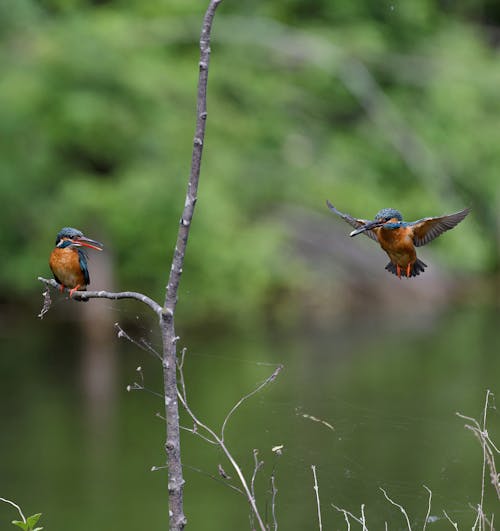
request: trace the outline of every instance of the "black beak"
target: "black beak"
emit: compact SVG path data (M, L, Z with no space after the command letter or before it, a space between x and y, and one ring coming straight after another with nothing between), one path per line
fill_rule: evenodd
M348 235L352 237L362 233L368 230L382 226L384 222L380 220L375 220L373 221L367 222L367 223L357 229L354 230Z

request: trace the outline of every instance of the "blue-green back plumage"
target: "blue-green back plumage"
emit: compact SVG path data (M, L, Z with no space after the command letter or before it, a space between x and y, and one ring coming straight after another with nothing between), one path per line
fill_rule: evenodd
M86 253L83 249L79 248L78 251L80 267L84 276L85 280L85 285L89 285L90 283L90 278L87 263L87 255Z

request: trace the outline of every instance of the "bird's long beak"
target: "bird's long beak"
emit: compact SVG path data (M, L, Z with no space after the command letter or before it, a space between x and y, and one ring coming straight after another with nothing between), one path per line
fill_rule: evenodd
M348 235L352 237L374 228L382 226L384 222L379 220L375 220L367 223L361 227L352 231L352 232Z
M87 247L100 251L104 250L103 249L103 244L97 241L91 239L84 236L79 237L73 240L76 245L78 245Z

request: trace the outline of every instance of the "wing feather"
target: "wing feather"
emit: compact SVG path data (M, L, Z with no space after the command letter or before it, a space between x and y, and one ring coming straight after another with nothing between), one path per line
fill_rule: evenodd
M89 285L90 283L90 278L87 263L87 257L85 251L79 247L78 251L79 259L79 264L84 277L85 285Z
M415 247L423 246L439 236L444 232L453 228L465 218L470 211L469 207L458 212L448 215L437 217L430 217L419 220L412 223L413 229L413 240Z
M354 228L357 229L365 225L369 220L359 219L353 217L348 214L343 213L339 211L327 200L326 203L329 209L334 213L340 217ZM375 241L378 241L375 233L372 230L368 230L362 233Z

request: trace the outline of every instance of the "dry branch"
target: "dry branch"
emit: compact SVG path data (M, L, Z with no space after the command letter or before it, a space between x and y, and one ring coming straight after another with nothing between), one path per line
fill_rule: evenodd
M200 39L200 52L196 125L194 138L190 173L183 212L179 225L177 239L168 281L163 309L161 313L160 324L162 332L164 388L165 394L166 430L166 450L168 465L169 510L171 531L182 530L186 523L183 508L183 487L184 483L180 449L180 433L177 388L177 357L176 346L178 338L175 331L174 314L177 302L177 295L184 262L187 243L196 202L203 149L207 114L207 88L210 53L210 41L212 25L216 10L222 0L211 0L204 16Z
M264 521L257 506L254 489L255 477L263 462L258 460L258 455L256 450L254 450L254 468L250 483L246 478L241 467L232 454L224 439L224 432L230 418L239 406L246 400L274 381L284 367L280 364L268 378L267 378L252 391L238 400L235 405L229 411L224 420L219 434L199 418L191 408L188 402L185 382L183 370L185 355L185 349L178 363L179 381L178 397L187 413L191 418L194 423L196 428L187 430L209 441L218 445L231 465L241 485L241 489L249 504L251 509L251 517L255 519L261 531L267 531ZM205 435L198 432L199 429L204 431Z
M319 489L317 481L316 469L316 465L311 465L311 467L313 475L314 483L313 490L315 491L315 495L317 507L318 525L319 531L322 531L323 527L322 526L321 507L319 495Z
M119 292L110 292L102 290L98 291L75 291L72 298L76 300L87 300L93 298L102 298L115 300L122 299L135 299L149 306L158 316L161 315L162 308L159 304L149 297L141 293L129 291ZM47 285L61 292L61 286L53 279L46 279L42 277L38 277L38 280ZM44 306L39 317L43 317L50 307L50 297L44 293ZM70 289L64 288L63 291L69 293Z

